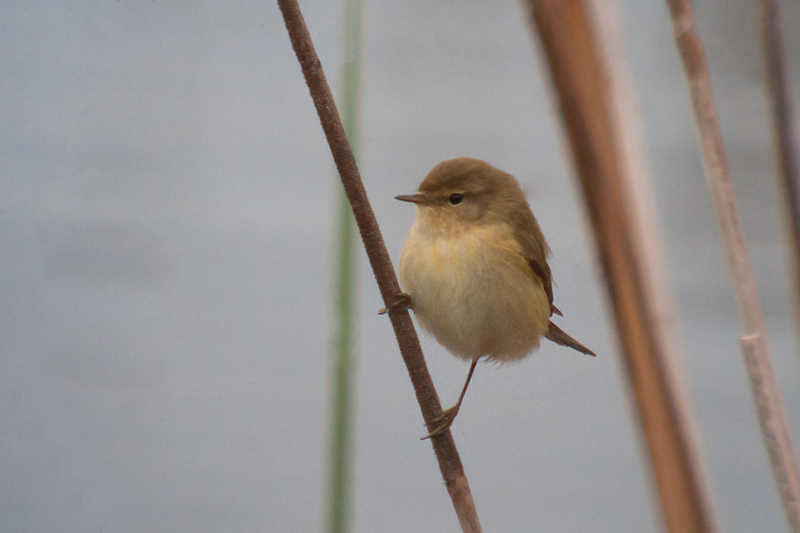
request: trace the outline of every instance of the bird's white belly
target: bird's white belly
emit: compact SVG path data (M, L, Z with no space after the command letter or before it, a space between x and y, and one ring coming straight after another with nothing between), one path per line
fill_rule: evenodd
M498 229L489 227L460 233L457 237L444 238L423 233L413 227L403 249L399 265L400 281L404 291L411 297L411 304L420 325L456 356L468 360L486 356L491 360L506 362L522 358L539 345L539 337L547 331L550 314L550 305L540 280L534 276L512 235L498 235Z

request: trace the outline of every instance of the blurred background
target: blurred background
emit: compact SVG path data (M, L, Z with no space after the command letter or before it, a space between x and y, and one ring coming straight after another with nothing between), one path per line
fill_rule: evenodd
M336 180L331 157L275 2L43 1L0 4L0 176L0 532L119 532L314 531L322 529L327 449L328 386ZM479 157L519 177L553 251L551 263L561 326L599 354L592 360L550 343L516 366L480 365L453 430L485 531L643 532L659 530L648 475L592 243L541 60L517 2L367 1L361 171L390 253L396 262L414 210L392 198L413 191L438 161L459 156ZM685 370L718 520L726 533L787 530L756 423L738 345L738 318L699 156L687 90L664 2L620 0L620 17L646 135L641 141L649 155L685 354ZM793 428L800 429L800 388L783 230L757 37L758 12L753 0L697 0L694 5L707 52L742 219L761 291L775 361ZM458 525L429 443L417 440L426 432L388 320L375 314L383 303L361 252L358 323L357 428L354 467L354 531L458 531ZM337 87L341 15L339 3L308 0L300 3L330 81ZM422 345L443 405L454 403L468 368L425 336ZM800 3L782 4L795 103L800 101L800 32L790 31L800 15Z

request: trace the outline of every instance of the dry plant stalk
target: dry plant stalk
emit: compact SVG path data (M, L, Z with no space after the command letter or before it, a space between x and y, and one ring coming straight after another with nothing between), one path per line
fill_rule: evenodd
M556 90L566 131L586 203L617 324L633 395L640 414L640 421L649 453L667 529L674 533L701 533L715 530L707 504L688 423L667 358L668 352L665 334L659 330L658 308L653 299L658 290L653 287L645 269L654 259L645 252L651 243L645 246L635 228L638 223L636 209L630 202L633 176L627 175L609 79L589 13L581 0L529 0L528 6L543 46Z
M723 238L734 291L745 336L740 341L764 443L769 455L774 477L780 493L787 519L793 531L800 533L800 474L787 416L775 373L767 340L764 318L748 253L738 214L720 128L716 112L704 50L697 31L692 10L687 0L668 0L674 34L687 75L707 180L710 188L720 231Z
M794 117L794 112L787 74L786 61L780 22L779 6L776 0L758 0L761 11L761 38L765 68L767 99L771 108L776 157L780 183L782 188L786 214L788 247L790 251L789 264L794 290L794 308L797 334L800 335L800 173L797 150L797 133Z
M346 193L352 207L356 222L385 305L389 307L401 292L394 270L375 217L367 197L360 175L320 62L296 0L278 0L292 44L307 83ZM443 413L440 402L425 362L414 326L407 311L398 312L392 311L389 316L426 424L431 428ZM445 483L464 533L478 533L482 531L467 479L451 434L449 430L430 439Z

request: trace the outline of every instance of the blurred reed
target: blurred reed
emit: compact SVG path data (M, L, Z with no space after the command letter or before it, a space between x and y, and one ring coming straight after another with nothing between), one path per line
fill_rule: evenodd
M345 533L351 530L352 510L352 476L354 451L357 355L356 340L356 317L358 309L358 252L356 228L349 202L337 178L335 201L336 218L335 263L333 309L333 335L330 371L329 402L329 452L328 456L325 528L329 533ZM340 72L340 97L343 125L354 152L358 157L360 142L361 75L362 71L364 20L364 0L342 0L342 54Z
M546 57L569 146L582 190L622 348L624 366L636 408L667 530L674 533L713 532L716 528L695 446L690 419L672 363L678 343L666 317L662 296L668 294L664 281L659 235L641 143L631 142L636 133L628 96L633 92L608 65L608 45L601 45L602 34L588 2L580 0L529 0L526 5ZM597 14L614 6L597 6Z
M726 251L726 256L744 336L739 340L764 444L769 456L774 478L782 499L785 515L793 532L800 533L800 478L795 449L783 400L776 376L766 335L766 327L752 267L738 213L711 85L704 49L697 30L693 12L688 0L667 0L672 20L673 33L685 68L707 180L710 189L719 228Z
M787 234L788 264L794 291L793 300L797 340L800 345L800 171L797 151L798 141L794 110L788 78L779 4L776 0L759 0L760 16L760 33L766 83L766 95L771 114L779 183L783 193Z

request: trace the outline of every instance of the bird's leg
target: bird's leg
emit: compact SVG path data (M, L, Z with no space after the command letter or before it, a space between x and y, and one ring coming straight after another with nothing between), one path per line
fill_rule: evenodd
M424 437L420 440L424 440L439 435L445 431L448 430L458 413L462 402L466 393L469 384L476 367L479 357L473 360L465 383L458 400L455 405L443 411L443 416L433 421L438 423L437 427L431 431Z
M410 296L406 293L400 293L392 303L387 307L383 308L378 311L378 314L382 315L391 312L400 312L405 311L411 308L411 300Z

